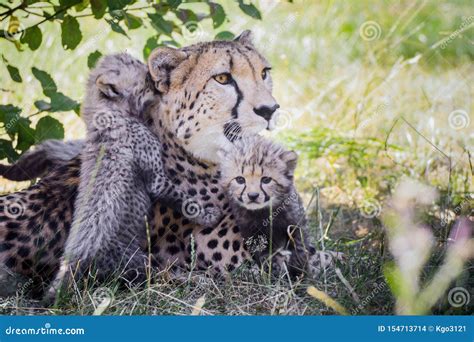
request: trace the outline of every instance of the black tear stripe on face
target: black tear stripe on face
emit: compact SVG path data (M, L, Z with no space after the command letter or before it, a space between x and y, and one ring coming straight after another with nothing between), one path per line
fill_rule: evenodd
M243 193L244 193L246 189L246 185L244 185L244 187L238 198L239 201L243 203Z
M263 186L261 182L260 184L260 188L262 191L265 197L264 200L266 202L270 200L270 196L267 193L263 188Z
M237 95L237 99L235 104L231 112L232 117L235 119L238 117L238 108L243 98L243 95L235 80L232 78L229 84L234 87L235 90ZM229 69L232 76L234 63L232 56L230 56L229 65Z

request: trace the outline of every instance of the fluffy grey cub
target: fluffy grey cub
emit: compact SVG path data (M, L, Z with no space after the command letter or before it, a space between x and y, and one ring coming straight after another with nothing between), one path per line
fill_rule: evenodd
M91 269L100 280L115 275L119 275L129 281L140 282L145 280L147 261L144 246L146 242L146 216L151 215L153 201L157 200L181 212L182 203L190 197L168 178L164 171L161 154L162 148L159 140L146 125L144 114L158 99L153 83L144 64L127 54L118 54L105 57L91 73L88 81L82 113L87 129L87 138L81 156L81 178L71 232L66 242L64 256L59 273L51 291L55 292L59 285L65 285L64 277L70 278L73 273L76 279ZM200 216L193 219L198 223L205 225L214 225L220 217L220 209L209 208L202 211Z

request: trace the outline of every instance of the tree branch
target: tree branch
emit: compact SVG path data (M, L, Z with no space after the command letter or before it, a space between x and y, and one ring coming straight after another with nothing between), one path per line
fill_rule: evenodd
M15 32L15 35L21 34L27 30L31 28L36 27L40 25L45 22L54 18L60 14L64 12L73 7L73 5L71 5L60 9L56 12L50 16L46 17L42 20L35 24L29 27L19 31ZM0 38L6 38L5 32L7 31L3 30L1 31L0 32Z
M0 16L4 17L0 20L2 21L9 16L15 12L15 11L24 7L26 7L26 3L23 1L22 0L21 4L6 11L2 13L0 13Z

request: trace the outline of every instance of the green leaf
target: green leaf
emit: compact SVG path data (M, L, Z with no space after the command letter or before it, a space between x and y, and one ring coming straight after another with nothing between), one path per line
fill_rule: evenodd
M35 77L41 84L43 91L44 95L50 97L57 92L57 87L54 81L50 75L46 72L36 68L37 67L33 67L32 72Z
M62 39L62 44L65 49L70 49L72 50L76 48L80 42L82 38L82 32L81 34L79 23L76 18L72 17L73 16L66 15L61 25L62 33L61 35Z
M74 6L80 4L82 0L60 0L59 3L60 7L65 8L63 7L67 7Z
M159 46L158 40L159 38L159 36L153 36L149 38L148 39L143 49L143 55L145 60L147 60L150 54L153 50Z
M45 101L41 100L38 100L34 102L35 107L39 110L42 111L49 111L51 108L51 104Z
M223 24L225 20L226 16L226 14L222 6L221 5L216 3L210 2L209 4L210 8L210 12L213 23L213 28L217 28Z
M21 43L26 43L32 51L38 49L41 44L42 40L42 32L38 26L34 26L27 29L26 30L24 34L20 39Z
M163 46L172 46L178 48L180 48L181 47L179 43L174 40L164 40L158 45Z
M21 109L13 105L9 104L7 105L0 105L0 122L6 123L5 122L5 118L8 113L15 113L15 115L17 115L21 113Z
M93 14L96 19L99 19L103 17L106 11L107 5L107 4L105 1L101 0L90 0L91 8Z
M181 9L176 12L176 16L185 24L189 22L195 22L199 21L199 20L197 16L194 12L188 9Z
M173 29L173 25L171 22L164 20L162 16L158 14L148 13L148 16L151 20L151 25L160 33L166 34L167 36L171 35Z
M10 104L6 105L0 105L0 122L4 123L6 129L8 129L7 125L12 125L8 123L13 119L11 118L18 118L22 110L20 108Z
M124 12L124 17L126 26L127 26L129 30L136 29L142 26L142 19L129 13Z
M129 38L127 34L124 30L119 24L112 20L106 19L107 23L111 26L111 29L115 32L123 35Z
M80 105L75 101L67 96L59 92L57 92L51 96L51 107L49 111L52 112L64 112L78 109Z
M107 4L109 8L110 11L123 9L123 8L128 5L133 1L129 0L107 0Z
M81 2L74 6L74 7L77 12L81 12L82 11L89 7L90 4L90 0L82 0Z
M22 81L21 74L20 76L19 69L11 65L7 65L7 69L9 73L12 80L16 82L21 83Z
M31 123L31 121L27 118L18 116L11 116L9 120L5 123L5 128L7 132L11 139L12 140L14 140L16 134L23 134L26 128L24 127L29 127Z
M182 0L166 0L166 3L172 8L176 9L182 2Z
M234 34L232 32L228 31L221 31L223 32L219 32L215 37L216 40L230 40L234 39Z
M14 149L11 141L3 139L0 139L0 160L3 159L7 158L9 163L13 163L19 156L17 152Z
M161 15L162 16L166 15L169 10L170 10L170 6L168 4L159 2L161 3L156 4L153 6L157 14Z
M36 126L35 133L35 139L39 142L49 139L64 139L64 129L62 123L55 119L50 116L45 116L39 120Z
M246 4L242 1L244 0L239 0L239 6L242 11L249 16L255 19L261 20L262 18L260 12L252 3Z
M87 64L89 68L89 69L93 69L98 61L102 55L100 51L97 50L93 52L88 56Z
M33 145L36 143L35 135L35 131L34 129L30 127L31 122L27 119L25 118L21 118L26 120L21 120L18 125L18 132L16 148L17 150L24 151L28 149Z
M116 22L119 22L124 19L124 14L127 13L123 10L110 10L109 13L113 19L115 19Z

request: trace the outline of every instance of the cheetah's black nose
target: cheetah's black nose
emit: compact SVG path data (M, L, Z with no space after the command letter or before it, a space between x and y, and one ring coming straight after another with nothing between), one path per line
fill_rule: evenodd
M259 198L259 193L254 192L250 192L249 194L248 192L248 199L249 197L250 201L254 201L257 200L258 196Z
M263 106L256 108L254 108L254 112L259 116L263 117L265 120L270 121L271 118L273 113L279 108L280 108L279 104L277 104L272 107L267 106Z

